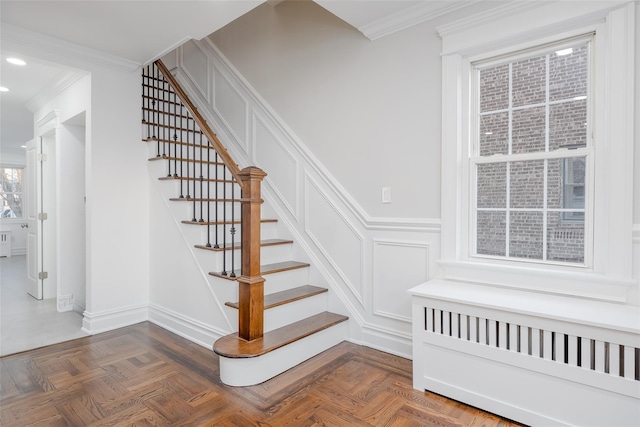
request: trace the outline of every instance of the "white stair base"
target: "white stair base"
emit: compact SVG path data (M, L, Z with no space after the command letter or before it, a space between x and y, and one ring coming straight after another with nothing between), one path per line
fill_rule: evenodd
M220 378L223 383L230 386L247 386L259 384L274 377L324 351L344 341L347 331L347 322L343 322L260 356L245 358L229 358L220 356Z

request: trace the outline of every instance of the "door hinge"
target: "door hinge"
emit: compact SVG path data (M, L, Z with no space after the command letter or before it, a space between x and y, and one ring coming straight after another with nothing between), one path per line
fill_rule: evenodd
M38 273L38 279L43 280L48 278L48 272L43 271Z
M44 153L38 153L37 157L38 161L42 162L47 161L47 155Z
M38 220L47 220L48 218L48 217L47 213L43 212L39 213L38 214Z

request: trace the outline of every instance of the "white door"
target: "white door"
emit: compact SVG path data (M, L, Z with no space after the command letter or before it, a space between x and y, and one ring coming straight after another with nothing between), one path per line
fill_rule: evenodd
M39 219L38 215L41 211L42 207L42 187L41 183L42 175L42 162L39 161L42 154L42 141L40 137L39 140L32 140L27 143L26 157L27 184L26 188L27 214L27 222L28 226L27 233L27 292L36 299L43 299L43 278L39 275L43 271L42 252L43 248L42 239L42 229L43 221Z

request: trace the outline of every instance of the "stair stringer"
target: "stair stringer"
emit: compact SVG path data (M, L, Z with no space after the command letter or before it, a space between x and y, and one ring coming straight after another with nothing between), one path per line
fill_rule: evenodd
M344 229L352 234L351 238L361 257L355 261L361 265L356 273L346 271L344 261L336 258L332 252L335 248L327 248L308 227L307 208L309 201L307 188L299 192L305 194L292 202L268 175L263 183L263 197L275 211L276 215L292 236L300 253L295 254L296 259L303 258L312 264L311 276L330 288L330 310L347 314L353 321L349 323L349 340L411 359L412 350L410 306L408 294L400 293L397 298L406 298L408 309L402 312L388 313L376 308L370 285L374 280L374 260L370 253L388 241L401 247L414 247L428 254L423 262L424 274L414 283L429 280L428 270L435 270L440 236L440 221L436 219L408 218L371 218L304 145L294 133L208 39L190 42L188 50L207 57L207 61L190 61L189 64L206 64L206 70L188 70L182 58L185 47L178 48L167 61L178 65L172 71L207 121L214 124L219 138L235 159L244 164L255 164L269 173L269 165L264 164L256 149L255 134L257 121L269 123L263 127L277 135L277 143L284 154L295 159L295 181L316 189ZM233 123L222 117L230 111L218 111L225 105L215 105L214 81L210 81L217 73L243 97L246 122L241 133L232 129ZM246 141L241 138L243 134L247 135Z
M192 238L188 234L189 228L180 222L183 218L177 216L176 207L172 206L168 196L172 186L171 183L159 182L158 177L162 168L153 162L149 162L148 170L152 183L152 208L157 205L163 205L164 209L157 209L155 214L151 215L150 221L162 221L161 227L151 225L151 250L173 251L169 254L164 253L157 256L177 256L181 259L191 260L194 268L186 268L184 263L180 263L182 274L187 274L191 292L198 292L201 298L206 296L214 310L195 309L190 312L200 314L197 318L186 315L188 311L175 306L177 302L175 298L171 298L171 304L167 303L168 293L171 292L170 286L159 285L162 281L167 280L167 275L172 273L168 263L156 261L150 268L150 279L152 283L149 306L149 321L205 347L210 348L216 340L225 335L234 328L224 307L224 303L213 287L222 285L222 279L216 279L208 274L209 270L198 259ZM166 236L173 244L158 244L158 233L172 233L173 238ZM195 301L203 303L202 299L191 298L191 304ZM201 315L206 312L210 313L208 320ZM157 295L165 291L164 298ZM154 275L159 276L154 282Z

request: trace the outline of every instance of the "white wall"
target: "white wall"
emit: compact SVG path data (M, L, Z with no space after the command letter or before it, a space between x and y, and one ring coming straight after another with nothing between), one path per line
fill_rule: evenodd
M57 210L60 214L57 221L58 273L58 309L63 312L74 309L79 312L83 312L86 307L86 239L85 180L85 143L86 137L85 114L81 114L72 120L74 124L63 123L60 127L58 135L57 176Z
M374 217L415 218L438 218L440 214L439 186L440 160L440 40L432 25L419 25L372 42L356 30L313 2L294 2L281 3L275 7L264 4L210 36L212 41L297 135L367 213ZM392 204L381 204L381 190L383 186L391 188Z
M85 168L86 214L86 308L83 325L87 331L94 333L141 321L147 319L147 311L149 284L149 234L148 221L149 205L148 176L146 170L146 148L140 142L140 77L136 64L42 35L23 31L12 33L12 29L3 28L3 47L33 57L82 70L91 75L84 83L89 85L90 101L79 108L70 107L83 103L79 99L67 92L42 108L63 110L59 121L63 122L84 110L86 114Z
M635 113L636 117L635 124L634 171L634 227L633 231L634 235L633 240L633 276L636 282L640 284L640 73L636 71L635 78ZM636 25L635 49L636 53L635 60L636 62L635 69L640 71L640 7L636 7L635 25ZM640 290L637 290L635 294L629 297L636 301L636 305L640 305ZM640 288L640 285L636 288Z

